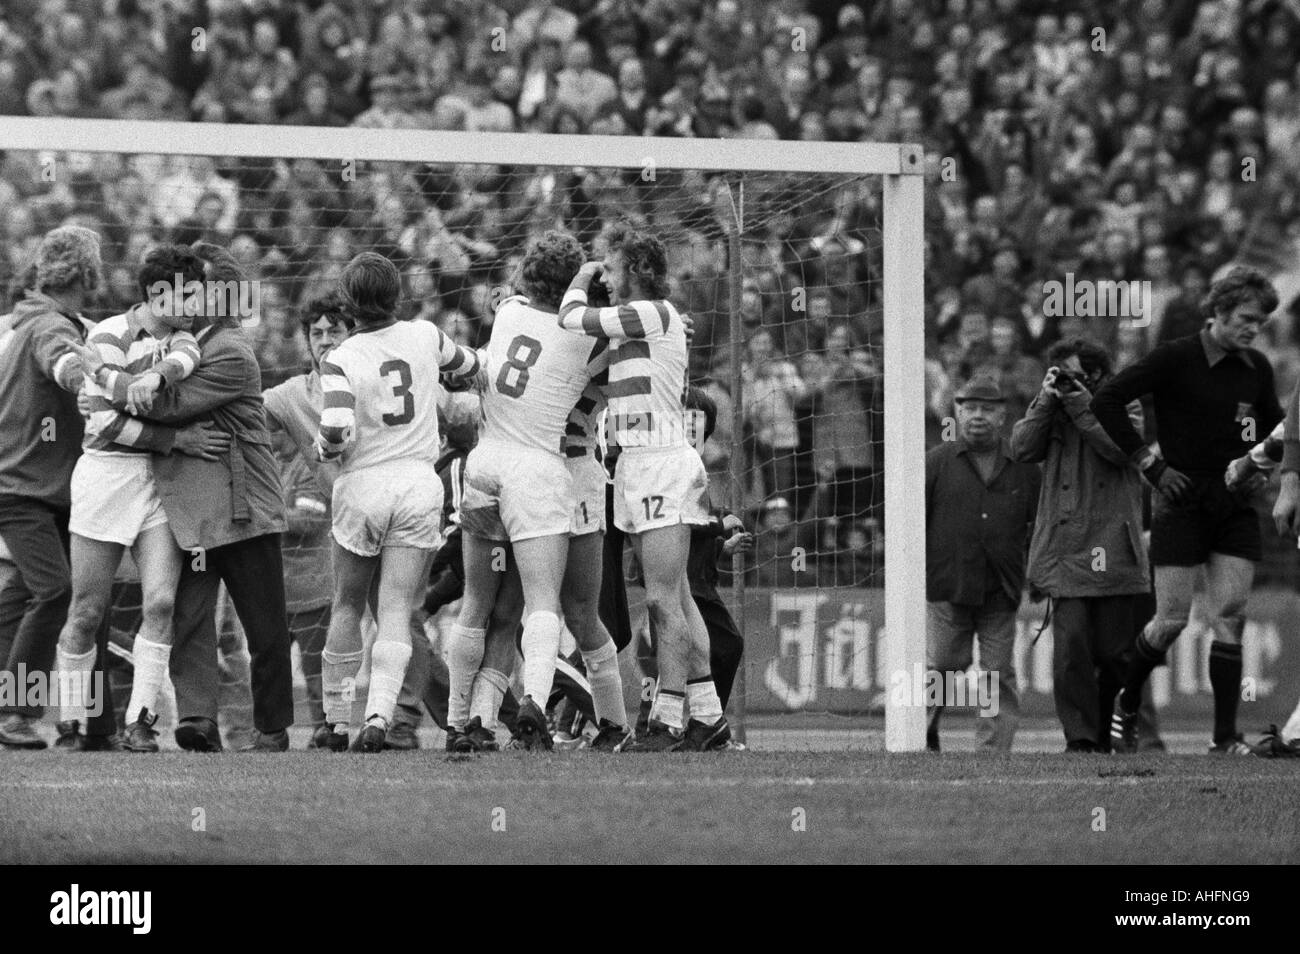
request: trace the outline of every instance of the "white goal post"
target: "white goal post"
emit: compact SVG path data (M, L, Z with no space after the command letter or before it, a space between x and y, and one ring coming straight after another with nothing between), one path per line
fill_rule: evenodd
M882 178L885 444L885 595L886 749L894 753L924 749L925 709L907 693L890 691L900 677L906 687L925 663L925 591L924 474L925 440L923 153L919 146L908 144L578 136L82 119L0 117L0 151L150 153L248 158L297 157L323 160L615 168L693 170L708 172L871 175Z

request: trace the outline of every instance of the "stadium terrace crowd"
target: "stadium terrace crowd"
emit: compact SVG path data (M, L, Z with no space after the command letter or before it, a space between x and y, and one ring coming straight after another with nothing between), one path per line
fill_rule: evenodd
M991 372L1010 395L1008 427L1023 413L1042 379L1044 350L1058 339L1085 332L1105 345L1122 369L1157 343L1199 327L1198 301L1213 274L1234 259L1279 272L1295 239L1300 178L1300 17L1282 0L1131 0L1061 5L1034 0L898 0L876 4L670 0L483 3L349 0L15 0L0 14L0 114L522 132L920 142L927 152L927 345L931 440L936 442L956 391L978 371ZM0 166L0 280L15 285L42 234L63 223L85 224L104 236L107 292L86 314L108 317L135 300L134 270L150 243L205 240L230 249L245 270L267 282L256 345L267 387L284 380L308 364L294 313L332 281L357 248L378 248L402 267L408 316L432 320L461 343L481 344L492 323L493 288L507 280L527 240L558 221L588 241L628 196L645 219L699 187L713 195L718 185L687 179L648 198L622 177L588 169L568 173L370 169L345 188L316 162L216 164L213 160L73 155L56 183L42 180L36 155L8 153ZM877 190L847 187L769 218L754 239L742 290L746 500L759 516L756 583L803 585L775 555L801 543L820 556L816 583L879 583L881 569L880 276ZM672 252L673 297L697 320L691 369L718 404L720 425L706 462L721 485L728 466L731 415L726 244L713 216L682 216ZM1042 285L1066 276L1151 282L1153 309L1144 322L1044 315ZM1260 339L1287 394L1300 371L1291 289L1282 281L1284 311ZM791 306L794 288L807 289L806 309Z

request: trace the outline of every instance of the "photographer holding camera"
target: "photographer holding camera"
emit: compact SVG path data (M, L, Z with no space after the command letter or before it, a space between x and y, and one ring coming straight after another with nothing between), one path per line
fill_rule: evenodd
M1044 464L1037 518L1030 545L1028 579L1031 590L1051 597L1053 632L1053 688L1056 708L1070 752L1110 751L1110 718L1137 632L1149 615L1150 581L1146 547L1142 539L1142 485L1138 469L1108 436L1089 408L1093 392L1111 375L1110 357L1101 346L1081 337L1059 341L1048 352L1049 369L1040 391L1013 430L1010 445L1015 460ZM1128 407L1136 431L1142 432L1141 407L1136 401Z

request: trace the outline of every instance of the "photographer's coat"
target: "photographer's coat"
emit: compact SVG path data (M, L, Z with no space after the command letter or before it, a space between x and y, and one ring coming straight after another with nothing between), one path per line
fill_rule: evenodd
M1015 460L1042 464L1042 487L1036 521L1030 545L1028 580L1029 586L1054 598L1111 596L1144 593L1151 591L1147 550L1142 537L1142 482L1137 468L1109 437L1088 406L1092 397L1085 391L1073 391L1059 399L1040 393L1013 429L1010 445ZM1138 401L1127 406L1136 432L1142 433L1142 411Z

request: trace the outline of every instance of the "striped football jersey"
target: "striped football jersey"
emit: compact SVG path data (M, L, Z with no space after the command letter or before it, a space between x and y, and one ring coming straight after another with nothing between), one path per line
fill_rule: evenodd
M100 321L88 335L86 345L98 352L104 363L106 373L103 386L88 376L83 385L89 402L89 414L83 440L83 449L100 452L142 453L170 449L172 430L121 412L114 407L114 401L122 405L127 399L127 390L133 378L150 371L158 373L168 387L190 375L198 365L201 355L195 338L189 331L175 330L162 339L152 337L141 320L140 304L127 312Z
M641 301L601 308L588 307L586 290L570 287L562 301L559 320L562 327L591 336L607 338L610 342L609 379L604 391L608 401L608 433L620 448L685 446L682 418L687 368L687 348L684 321L673 305L665 300Z
M323 401L317 448L321 461L340 459L340 474L384 464L419 461L433 467L439 455L440 436L437 412L442 386L439 382L440 371L458 377L472 377L480 367L478 353L456 344L431 322L415 320L359 329L326 356L319 369Z
M484 357L487 381L483 397L485 423L480 439L532 447L556 455L562 454L569 416L591 379L591 362L601 362L607 343L568 333L558 326L554 314L532 307L525 298L516 295L499 304Z
M568 415L565 430L565 457L573 458L594 455L600 460L599 443L599 430L602 412L608 407L605 392L608 382L608 373L611 350L605 340L598 340L599 350L587 366L592 378Z

